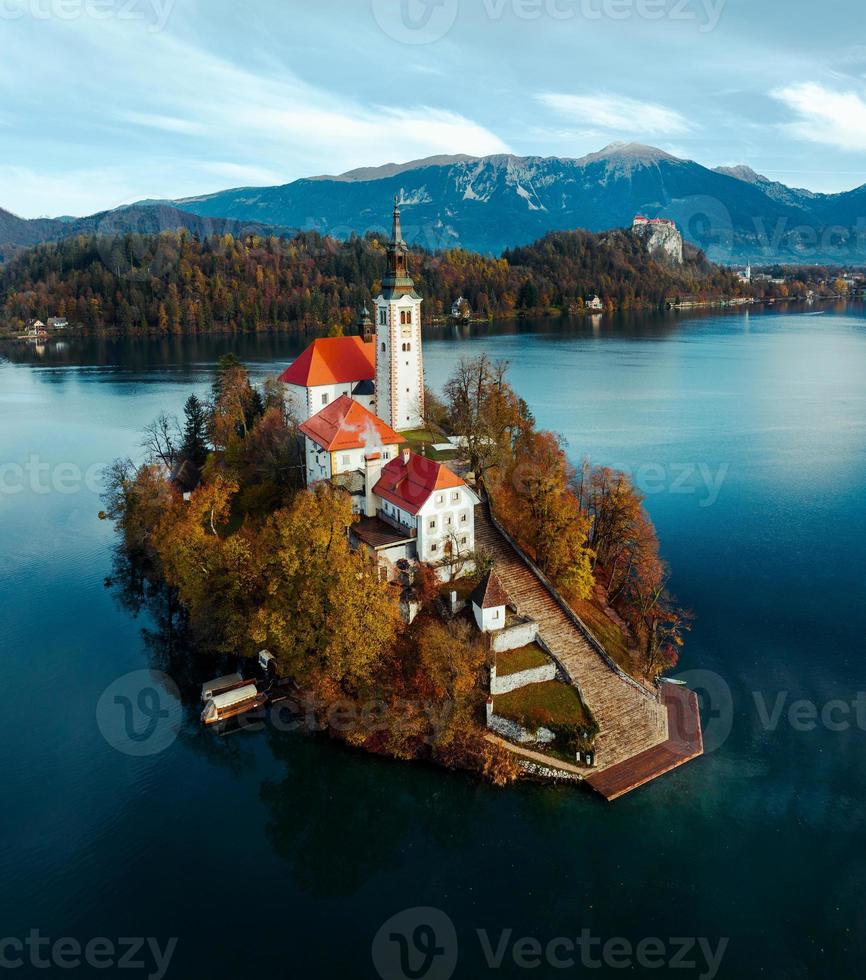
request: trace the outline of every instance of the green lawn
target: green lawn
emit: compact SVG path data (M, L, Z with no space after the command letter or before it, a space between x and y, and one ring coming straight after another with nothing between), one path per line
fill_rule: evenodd
M568 684L555 680L538 684L532 684L505 695L499 695L494 698L494 713L533 730L543 725L574 724L591 728L591 721L576 689Z
M435 450L432 445L448 442L446 436L441 434L437 434L425 429L409 430L400 433L405 441L400 448L408 448L417 453L424 455L436 461L454 460L458 455L457 451L453 449L443 451Z
M497 654L496 660L497 676L501 677L527 670L545 666L550 663L550 659L535 642L513 650Z

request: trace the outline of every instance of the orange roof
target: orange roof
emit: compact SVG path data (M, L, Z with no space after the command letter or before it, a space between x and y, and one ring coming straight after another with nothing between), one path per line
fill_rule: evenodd
M409 513L416 514L424 505L434 491L450 488L459 488L465 486L464 481L442 464L410 452L406 463L402 453L383 467L381 476L374 488L375 493Z
M399 444L403 439L383 421L347 395L343 395L327 406L300 426L300 431L326 450L333 451Z
M317 338L306 349L280 377L282 382L303 386L312 386L371 380L375 379L375 343L366 343L359 336Z

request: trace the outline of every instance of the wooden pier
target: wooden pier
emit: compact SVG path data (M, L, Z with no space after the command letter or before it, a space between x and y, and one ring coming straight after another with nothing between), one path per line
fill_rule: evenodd
M662 697L668 714L668 739L664 742L617 764L593 772L587 776L585 781L608 801L613 800L704 754L697 695L685 687L668 684L662 684Z

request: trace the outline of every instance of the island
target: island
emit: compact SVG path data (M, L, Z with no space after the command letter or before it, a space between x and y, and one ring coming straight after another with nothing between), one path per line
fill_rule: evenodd
M520 777L586 783L610 800L702 754L700 723L695 693L662 678L675 665L691 618L668 592L669 573L640 495L625 475L590 463L572 466L557 435L539 428L529 407L507 381L507 365L481 357L459 362L440 394L424 386L421 295L416 286L395 200L385 273L374 289L373 310L361 309L354 332L316 338L280 376L254 387L244 365L231 354L220 359L208 404L191 394L181 422L163 413L144 432L145 461L117 460L109 470L104 517L115 521L123 551L147 580L171 591L198 649L220 670L239 658L268 671L268 684L243 679L243 670L212 683L206 721L220 721L215 691L248 691L225 701L228 715L247 703L261 710L273 685L314 728L357 748L401 760L424 760L478 774L500 786Z

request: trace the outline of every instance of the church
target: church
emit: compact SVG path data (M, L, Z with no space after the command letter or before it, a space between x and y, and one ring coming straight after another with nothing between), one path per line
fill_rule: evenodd
M363 309L356 336L315 339L281 376L288 410L301 422L307 486L327 480L347 492L359 517L350 534L353 546L365 551L389 579L397 578L397 561L421 561L433 565L444 581L470 571L474 546L474 507L479 501L474 491L446 465L410 451L401 434L424 427L424 377L421 326L421 298L410 275L408 246L403 238L399 202L395 199L391 240L387 249L387 268L372 316Z

